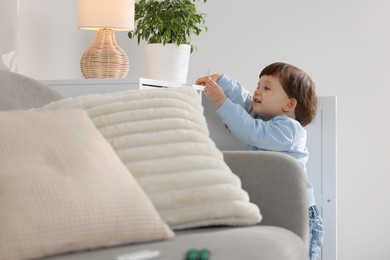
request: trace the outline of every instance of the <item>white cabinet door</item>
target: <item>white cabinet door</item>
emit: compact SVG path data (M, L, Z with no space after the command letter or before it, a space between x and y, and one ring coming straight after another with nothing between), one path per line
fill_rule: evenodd
M308 135L307 145L309 150L310 155L307 167L308 176L314 187L316 202L320 209L323 220L325 232L325 237L321 257L317 260L332 260L337 258L336 254L337 248L336 249L337 233L336 235L337 223L336 219L337 213L336 209L337 187L336 177L337 169L337 138L336 133L337 107L337 101L336 97L320 97L320 100L317 115L314 122L306 127Z

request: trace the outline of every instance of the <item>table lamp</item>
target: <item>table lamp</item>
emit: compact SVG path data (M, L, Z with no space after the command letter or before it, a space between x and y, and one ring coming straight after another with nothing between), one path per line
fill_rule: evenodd
M97 35L96 40L91 47L86 50L83 55L80 63L82 75L86 78L122 78L126 77L129 69L129 60L124 50L117 45L115 38L115 31L130 31L134 29L134 0L78 0L78 28L88 30L97 30Z

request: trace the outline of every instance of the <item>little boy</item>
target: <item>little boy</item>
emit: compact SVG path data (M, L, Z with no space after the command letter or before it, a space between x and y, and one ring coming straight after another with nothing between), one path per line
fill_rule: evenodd
M258 85L252 96L240 83L231 79L226 74L216 74L199 78L196 84L205 86L204 91L207 98L216 106L218 114L233 134L242 142L247 145L248 150L278 151L291 156L299 162L306 172L306 165L309 155L306 145L306 131L303 127L310 123L315 117L317 106L317 96L314 83L308 75L297 67L280 62L267 65L260 73ZM309 258L312 260L316 259L321 249L324 235L322 220L315 202L312 183L307 179L309 218Z

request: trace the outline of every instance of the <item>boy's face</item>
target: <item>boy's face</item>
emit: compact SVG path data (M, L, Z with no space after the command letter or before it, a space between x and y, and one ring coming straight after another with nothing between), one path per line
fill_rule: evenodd
M267 75L263 75L259 80L257 89L254 92L252 100L253 112L267 119L270 119L278 115L288 115L289 109L289 103L291 100L287 95L282 86L278 78L273 76Z

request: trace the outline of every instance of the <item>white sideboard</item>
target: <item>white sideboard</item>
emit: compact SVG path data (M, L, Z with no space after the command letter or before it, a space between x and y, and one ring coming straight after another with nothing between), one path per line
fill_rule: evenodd
M191 87L198 91L199 94L201 94L204 86L184 84L172 82L151 79L143 78L124 78L122 79L92 79L58 80L46 80L40 81L55 89L66 96L71 97L92 94L99 94L113 92L126 91L132 89L160 88L177 87L181 87L186 86Z
M100 94L104 93L126 91L132 89L139 89L139 78L124 78L122 79L85 79L63 80L46 80L40 81L48 85L64 95L68 97L74 97L83 95L94 94Z
M336 218L336 208L337 204L336 191L337 151L336 120L336 109L337 101L336 97L320 97L319 105L317 115L313 123L306 127L308 134L308 141L307 145L310 153L310 158L307 167L309 178L314 187L316 200L322 215L326 234L322 252L322 256L317 260L332 260L336 259L336 229L337 225ZM41 81L68 97L74 97L83 95L114 92L132 90L138 89L143 86L144 79L134 78L126 78L122 79L90 79L68 80L47 80ZM205 115L210 132L210 136L214 141L220 150L242 150L245 148L228 130L217 114L214 106L207 98L203 98L202 101ZM178 85L167 82L159 81L151 81L162 87L172 87Z

